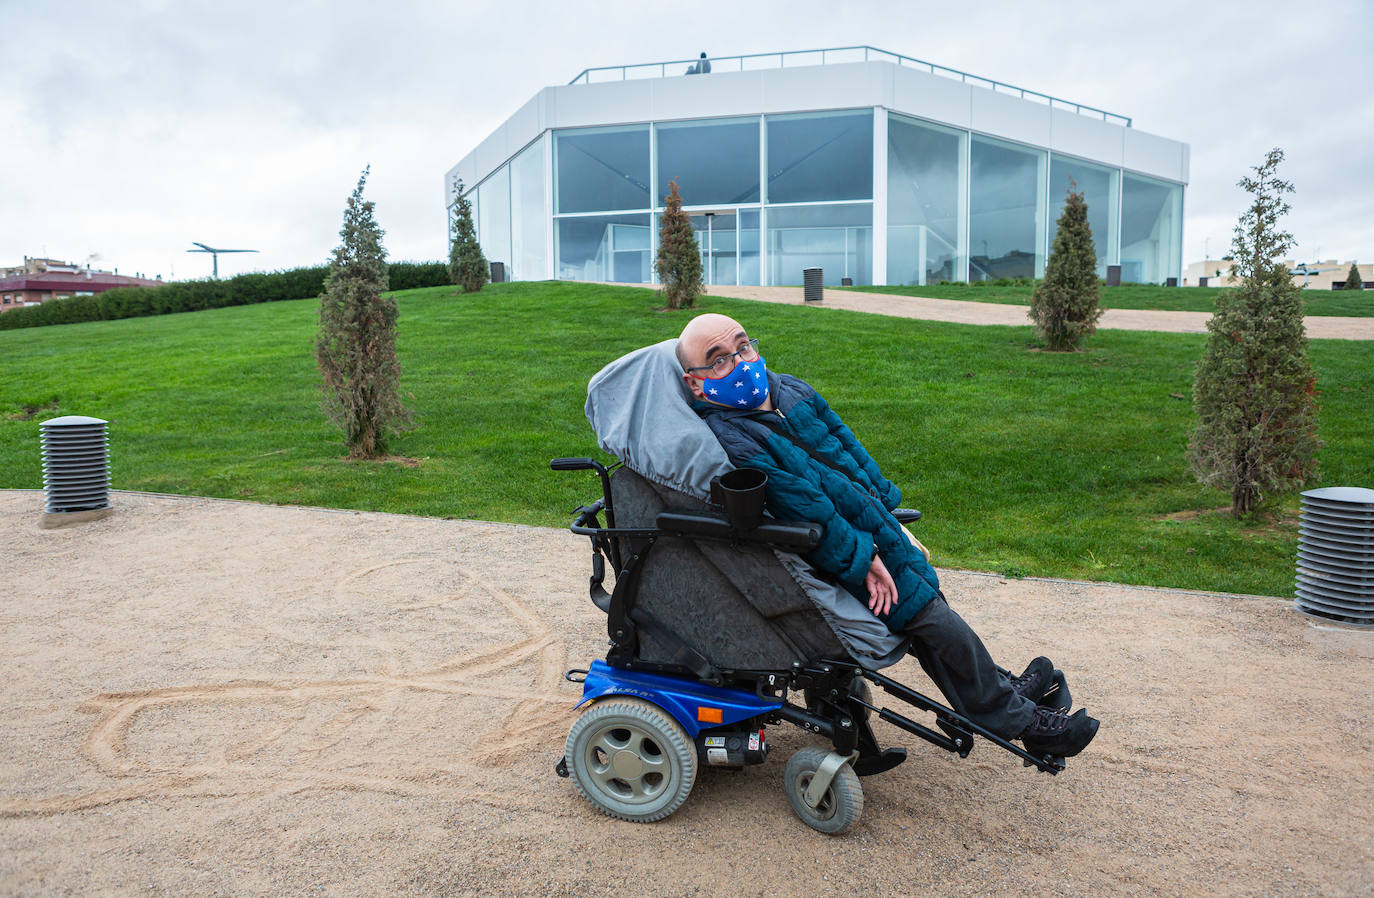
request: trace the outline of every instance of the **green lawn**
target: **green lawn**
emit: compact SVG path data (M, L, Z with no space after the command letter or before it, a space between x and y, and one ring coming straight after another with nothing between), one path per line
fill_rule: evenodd
M7 384L0 393L0 487L41 487L38 422L60 414L91 414L111 420L113 484L119 488L564 526L573 508L597 492L590 474L550 472L546 460L557 455L598 454L582 410L588 377L616 355L677 333L691 313L658 311L652 291L566 283L495 285L472 297L442 287L399 294L403 387L419 426L392 446L418 465L344 462L339 436L322 421L312 349L317 302L304 300L137 319L0 332ZM1029 328L964 326L709 297L700 308L732 313L758 336L771 367L804 376L823 391L926 518L916 528L941 565L1027 574L1282 595L1291 589L1296 529L1290 513L1276 524L1246 528L1214 512L1227 498L1195 484L1182 463L1190 420L1190 378L1203 336L1100 332L1076 355L1034 351ZM1374 347L1367 343L1316 340L1311 346L1322 389L1323 484L1374 484Z
M1131 284L1102 288L1102 307L1108 309L1139 309L1212 312L1217 295L1224 291L1220 288L1176 287ZM1000 285L988 281L985 287L984 283L919 286L873 286L830 289L850 289L858 291L983 302L1029 305L1034 288L1030 285ZM1374 317L1374 291L1322 291L1312 290L1305 293L1308 315Z

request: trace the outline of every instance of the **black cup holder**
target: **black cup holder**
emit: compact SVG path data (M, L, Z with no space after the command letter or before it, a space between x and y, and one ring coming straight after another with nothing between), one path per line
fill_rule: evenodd
M748 468L740 468L722 475L717 479L719 503L723 508L731 527L738 532L756 529L761 522L765 503L765 488L768 478L764 471Z

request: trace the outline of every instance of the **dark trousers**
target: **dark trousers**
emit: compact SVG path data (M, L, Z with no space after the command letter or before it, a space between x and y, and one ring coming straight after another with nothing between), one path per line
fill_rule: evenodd
M935 598L903 628L903 632L914 639L913 653L932 680L942 691L954 709L980 725L1005 738L1016 738L1030 725L1035 703L1018 695L996 665L979 637L940 595Z

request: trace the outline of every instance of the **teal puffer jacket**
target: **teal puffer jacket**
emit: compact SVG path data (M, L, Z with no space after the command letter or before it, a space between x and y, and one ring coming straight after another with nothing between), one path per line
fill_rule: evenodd
M740 411L698 400L692 405L713 431L733 465L763 470L769 475L766 493L768 510L777 519L815 522L825 526L820 545L804 557L815 567L835 577L860 600L869 600L863 581L876 551L893 577L900 599L883 618L891 631L900 631L939 591L938 577L923 553L912 544L890 511L900 504L901 491L887 479L861 443L815 390L798 378L769 371L770 394L777 411ZM782 434L789 433L826 461L821 461Z

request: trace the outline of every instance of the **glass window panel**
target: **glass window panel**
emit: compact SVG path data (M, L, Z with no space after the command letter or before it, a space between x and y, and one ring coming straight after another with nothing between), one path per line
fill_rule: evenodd
M584 129L555 132L555 156L557 211L565 213L650 208L649 127L643 126Z
M611 281L625 283L650 283L652 259L650 225L650 216L646 213L614 216L592 216L558 219L556 228L558 267L557 278L587 281Z
M816 267L823 268L823 284L838 287L843 277L851 277L855 286L872 284L872 204L769 207L767 219L770 285L798 285L803 283L803 269Z
M1045 152L974 136L970 152L971 170L970 193L970 280L976 281L1004 277L1038 277L1044 270L1044 228L1046 204L1044 189Z
M510 162L512 224L511 279L538 280L546 278L546 228L548 221L545 203L544 143L540 138Z
M873 172L872 165L872 109L853 112L771 116L767 117L767 203L779 203L864 199L872 199Z
M1123 282L1162 283L1169 277L1179 275L1181 244L1181 224L1182 190L1181 186L1126 173L1123 177L1121 221L1121 254L1122 278Z
M738 236L740 259L740 285L761 285L760 248L760 211L755 210L744 210L739 213L739 227Z
M1083 194L1087 207L1088 221L1096 249L1098 277L1105 277L1108 260L1112 257L1111 248L1116 244L1117 204L1119 170L1111 169L1074 159L1052 155L1050 169L1049 201L1050 205L1050 243L1051 249L1058 230L1058 224L1071 184L1076 184L1076 189Z
M510 186L508 166L502 166L499 170L484 181L478 186L479 208L479 243L488 262L502 261L509 269L510 263Z
M663 124L656 127L658 184L656 202L663 205L669 190L668 182L676 177L685 206L730 205L759 202L759 123L756 118Z
M960 246L966 215L961 174L967 132L956 132L890 114L888 128L888 284L924 285L942 280L963 280L965 248Z

